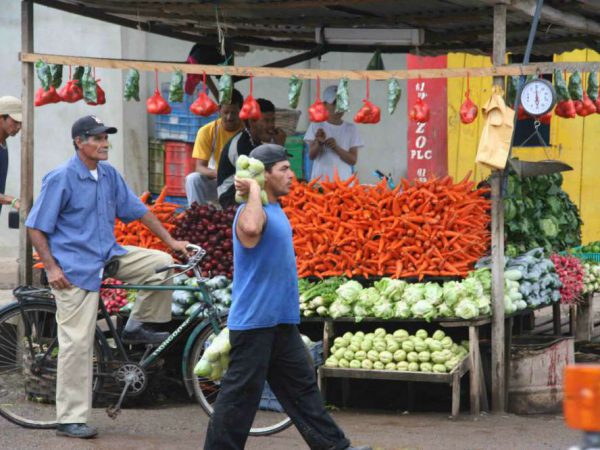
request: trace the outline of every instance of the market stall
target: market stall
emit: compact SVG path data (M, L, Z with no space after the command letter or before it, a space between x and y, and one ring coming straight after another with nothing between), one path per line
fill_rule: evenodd
M347 375L446 382L452 385L455 399L460 377L470 370L472 411L479 411L479 398L487 398L481 389L478 327L492 322L492 407L497 412L506 408L505 327L510 330L511 317L517 310L540 305L526 299L518 280L536 264L549 267L545 255L531 254L518 279L513 279L503 270L505 209L502 199L502 172L496 170L491 178L491 202L485 199L486 189L476 190L469 180L456 183L448 178L425 182L399 184L401 193L388 188L385 182L370 189L335 181L330 185L321 183L322 193L313 192L311 186L296 186L293 195L298 196L288 210L296 235L295 242L301 276L331 277L336 276L374 278L380 283L385 276L408 280L410 286L430 285L429 301L412 294L414 302L400 307L401 298L397 299L390 317L391 302L381 308L379 320L390 320L399 309L403 312L396 319L440 320L440 325L469 327L469 357L436 374L421 370L418 376L409 371L390 374L356 368ZM41 60L48 64L191 73L196 74L314 79L391 80L494 76L497 84L505 85L504 76L550 73L557 69L596 71L597 63L563 64L522 64L504 65L507 34L506 25L506 5L494 6L494 37L484 45L479 42L470 47L468 36L461 39L456 46L494 49L494 66L487 68L431 69L393 71L338 71L179 64L34 54L30 37L33 31L32 2L23 1L23 24L24 103L22 177L22 222L31 206L33 145L29 131L33 125L33 64ZM446 283L475 285L463 290L476 289L469 300L455 298L457 308L451 308L444 298ZM29 280L30 247L25 232L21 233L22 281ZM581 25L573 23L573 13L557 18L548 13L556 10L544 6L545 18L569 29L580 29ZM335 318L329 311L324 327L326 341L336 337L333 322L347 319L347 312ZM490 271L474 272L474 264L491 249ZM324 367L323 377L342 375L346 367ZM350 207L336 211L333 205L344 201L345 189L351 191ZM425 123L426 117L421 106L414 114L414 122ZM558 287L548 282L544 299L549 300ZM230 268L217 265L204 270L230 273ZM171 224L187 233L182 218ZM597 23L587 20L588 27L598 36ZM429 47L430 52L448 49L439 44ZM338 223L340 227L325 232L328 223ZM328 216L312 210L320 204ZM403 286L401 296L407 291L425 290ZM77 7L64 4L60 6L77 12ZM486 273L485 284L475 274ZM229 252L224 243L216 251ZM306 226L307 214L311 216L312 225ZM453 415L458 411L458 404L453 402ZM123 230L123 240L132 234ZM485 8L489 23L491 9ZM378 288L373 286L359 286L365 289ZM297 3L293 8L308 7ZM302 196L312 198L302 203ZM488 229L491 210L491 233ZM457 316L463 321L452 322ZM221 233L225 228L214 227ZM534 250L526 245L524 251ZM92 14L89 7L83 12ZM430 277L447 277L441 280Z

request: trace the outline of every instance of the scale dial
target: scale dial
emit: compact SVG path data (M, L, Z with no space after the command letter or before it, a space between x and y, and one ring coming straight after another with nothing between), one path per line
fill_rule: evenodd
M527 114L534 117L542 116L551 110L556 102L556 93L551 83L544 79L539 78L531 80L524 85L521 92L520 102Z

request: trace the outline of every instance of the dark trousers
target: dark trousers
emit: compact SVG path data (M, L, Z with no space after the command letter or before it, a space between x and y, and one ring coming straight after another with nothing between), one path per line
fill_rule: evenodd
M278 400L297 428L310 448L314 450L344 450L351 444L325 409L322 397L318 388L313 364L295 325L280 325L275 327L241 331L230 331L231 350L229 367L221 382L221 389L214 407L214 413L209 423L204 450L238 450L244 447L260 401L265 380L267 380Z

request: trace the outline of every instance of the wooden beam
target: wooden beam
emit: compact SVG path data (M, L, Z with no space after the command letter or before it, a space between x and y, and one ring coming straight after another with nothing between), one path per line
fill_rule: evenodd
M491 344L492 356L491 362L492 376L492 412L504 412L506 408L506 385L505 336L504 309L504 214L502 195L502 187L503 171L494 169L491 179L492 223L491 236L492 278L492 340ZM503 65L505 61L506 43L506 6L497 4L494 8L493 47L493 64L497 67ZM503 85L504 81L502 77L495 76L493 81L495 85Z
M36 53L22 53L20 57L22 62L29 63L34 63L40 59L48 63L68 65L87 65L99 68L126 69L135 69L143 71L150 71L173 72L177 70L187 73L214 75L222 75L227 73L233 76L249 76L273 78L288 78L295 75L303 79L339 79L345 77L351 80L384 80L392 78L401 79L466 77L468 73L470 77L509 76L526 75L540 73L551 73L556 69L571 71L578 70L587 72L600 70L600 62L537 63L525 65L514 64L510 65L496 65L492 67L479 67L432 69L371 71L361 70L330 70L264 67L236 66L196 65L182 63L98 58Z
M561 26L573 31L600 36L600 23L589 19L581 15L566 12L548 5L544 5L541 10L541 14L540 18L541 22ZM501 3L511 10L520 12L533 18L535 12L536 4L536 0L479 0L483 3L490 5Z
M22 113L21 144L21 163L19 233L19 285L31 285L33 268L32 249L31 241L24 223L33 203L33 184L34 148L33 144L34 134L34 65L23 62L21 65L22 87L21 95L23 108ZM33 0L22 0L21 7L21 52L33 52L34 48L33 9Z

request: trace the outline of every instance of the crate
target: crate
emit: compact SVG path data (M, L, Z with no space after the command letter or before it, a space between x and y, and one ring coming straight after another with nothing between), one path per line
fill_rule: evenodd
M185 142L194 142L199 128L217 119L218 113L205 117L194 115L189 109L191 105L195 100L198 93L198 88L193 95L184 94L183 102L170 102L171 109L171 113L166 115L155 115L155 137L159 139L168 140L173 140ZM168 102L168 91L169 83L162 83L161 88L161 94Z
M285 145L286 149L290 155L289 159L292 171L293 171L298 179L302 180L306 178L303 165L304 166L305 145L302 135L294 135L286 137Z
M284 412L283 408L272 391L267 381L265 383L263 391L259 405L259 409L264 410L280 412ZM323 341L318 341L310 348L310 352L315 368L320 367L323 363Z
M564 254L568 254L568 255L576 257L582 260L590 261L595 262L599 262L600 264L600 253L581 253L580 251L582 247L581 246L579 247L575 247L572 252L561 252Z
M185 177L190 173L195 170L195 162L192 157L193 145L189 143L167 141L164 143L165 149L165 181L167 188L167 195L178 197L185 197Z
M165 155L163 142L156 139L149 139L148 146L148 180L149 178L148 188L151 193L159 193L165 185L164 168L164 163Z

